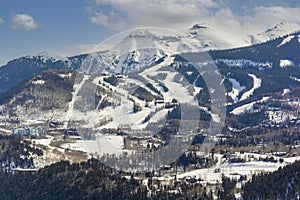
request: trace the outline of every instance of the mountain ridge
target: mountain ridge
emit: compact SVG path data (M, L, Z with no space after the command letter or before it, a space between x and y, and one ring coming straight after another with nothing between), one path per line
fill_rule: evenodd
M75 56L63 57L47 53L42 53L31 56L26 56L10 61L5 65L0 68L0 93L4 92L26 79L32 77L45 70L64 68L70 68L76 70L78 70L86 65L89 66L91 62L95 62L98 66L105 66L103 70L110 73L126 73L133 70L142 68L146 66L151 66L156 64L172 54L172 52L179 53L192 52L196 53L199 51L192 51L201 46L208 49L214 60L214 55L219 53L211 53L212 52L221 52L216 49L209 50L210 46L202 42L193 46L195 41L179 36L171 37L155 35L149 31L140 30L136 30L136 33L140 36L147 34L151 36L144 40L140 40L133 35L129 36L130 40L122 41L111 51L106 51L101 53L84 54ZM284 38L283 40L290 36L295 36L289 41L285 41L287 44L292 42L296 45L299 41L299 34L297 37L295 33L291 33L273 40L261 43L259 44L272 43L273 41L274 45L278 40L277 46L281 45L279 49L283 49L280 53L286 56L282 57L283 63L289 63L290 57L296 58L295 63L294 63L297 67L298 60L293 49L286 49L286 46L280 38ZM208 29L208 26L204 24L195 24L190 30L197 30ZM246 49L250 46L240 47L231 49L231 51ZM261 62L252 52L253 57L249 60ZM274 52L271 56L267 54L268 49L265 54L268 57L274 57ZM258 44L251 46L256 49ZM92 70L96 71L100 68L93 68ZM277 58L276 65L280 62ZM128 53L128 46L130 47L130 51ZM188 44L192 42L192 46ZM14 76L14 80L10 78Z

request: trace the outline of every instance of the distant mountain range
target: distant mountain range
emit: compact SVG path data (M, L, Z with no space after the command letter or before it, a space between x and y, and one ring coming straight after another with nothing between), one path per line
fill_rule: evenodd
M79 68L87 70L86 65L92 61L97 63L97 65L104 66L104 70L110 73L124 73L147 66L151 66L156 64L169 55L190 52L200 52L212 50L225 49L242 46L250 46L254 44L261 43L276 38L282 42L280 37L300 30L300 25L281 22L273 27L261 33L245 36L241 35L228 37L224 32L215 29L207 24L196 24L184 34L179 34L172 32L165 33L165 30L154 29L154 31L137 29L124 38L109 51L101 51L89 54L67 57L59 56L46 52L35 55L27 56L12 60L0 68L0 93L7 91L22 81L34 76L45 70L64 68L68 68L78 70ZM289 49L287 52L284 45L277 50L287 53L284 59L288 59L291 54L296 54L294 49ZM253 57L250 60L254 61L261 58L252 53ZM268 56L265 51L264 55L271 59L276 58ZM296 42L295 37L292 41ZM91 71L96 69L88 69Z
M143 129L149 127L170 115L177 115L172 113L178 102L192 104L195 99L199 102L203 120L207 121L212 117L214 121L218 122L218 116L210 112L211 108L207 91L207 86L197 70L191 65L190 61L203 65L207 65L212 62L217 65L225 86L228 112L227 127L237 129L253 125L263 125L267 126L282 125L295 125L300 122L299 114L297 110L299 106L300 90L300 32L296 32L261 43L249 46L225 50L212 50L205 52L184 53L173 55L170 48L184 46L179 37L159 36L144 30L137 30L129 35L110 51L97 52L93 54L62 58L53 55L45 54L24 57L12 61L0 68L0 86L3 93L0 98L2 119L8 121L10 117L22 119L35 119L40 118L62 120L75 120L77 116L93 120L95 114L86 112L91 109L85 102L91 100L86 98L92 96L92 106L96 113L101 114L101 118L82 125L86 127L101 128L116 128L130 123L133 129ZM148 41L155 45L148 49L139 49L134 47L126 53L118 55L129 44L140 45L142 41ZM80 70L84 72L97 72L99 66L103 66L105 74L96 77L88 73L79 75L75 70ZM88 89L87 81L93 85L95 93L86 93ZM193 29L206 29L197 24ZM178 73L187 81L188 85L177 75ZM129 86L135 88L132 92L127 92ZM177 91L177 96L172 92ZM83 105L88 107L82 109ZM132 125L133 120L136 124Z

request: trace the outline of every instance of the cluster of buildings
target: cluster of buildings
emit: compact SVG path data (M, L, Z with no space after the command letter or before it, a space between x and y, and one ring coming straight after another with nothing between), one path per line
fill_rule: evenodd
M17 128L13 128L11 134L12 132L12 135L20 136L25 137L38 137L45 136L46 134L46 133L44 129L40 127L19 127Z

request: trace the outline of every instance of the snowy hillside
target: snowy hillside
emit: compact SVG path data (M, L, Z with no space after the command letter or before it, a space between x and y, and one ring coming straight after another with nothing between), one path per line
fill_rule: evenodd
M92 127L97 129L125 127L129 125L136 130L145 129L149 125L164 120L178 102L192 105L196 102L200 102L201 110L218 121L216 116L210 112L209 96L207 92L205 83L201 76L205 75L206 69L200 74L187 60L193 60L201 66L205 67L213 63L218 66L225 85L229 113L239 115L255 111L261 111L265 108L256 109L257 104L266 102L260 100L266 97L273 98L288 98L297 94L298 88L298 83L294 77L298 72L299 60L297 51L300 47L298 37L299 33L292 34L272 41L247 47L203 53L193 53L174 55L174 52L189 51L198 43L190 43L187 37L179 35L170 36L151 30L138 29L130 33L119 41L109 50L99 51L103 46L99 45L94 54L65 58L45 53L12 61L9 66L0 69L5 70L0 79L9 84L13 73L15 83L19 75L26 75L30 77L30 73L36 74L45 70L60 68L72 68L86 73L83 78L68 71L40 76L31 79L28 84L23 84L1 98L2 103L9 103L15 106L14 112L22 119L28 118L34 120L41 118L46 119L55 117L59 121L81 120L85 121L84 127L88 128ZM23 102L29 100L27 104L31 105L32 101L28 96L29 92L38 99L38 106L33 110L28 109ZM208 31L208 27L197 24L191 30L195 31L194 37L198 37L198 33ZM61 90L61 85L57 85L58 81L74 81L73 88L70 82L68 82L68 88L63 88L63 96L56 92ZM53 87L51 94L54 93L47 103L43 103L44 99L41 95ZM92 96L96 93L94 104L83 104L88 100L87 96ZM30 64L27 68L22 65L25 61ZM88 108L90 107L97 108L92 113ZM33 63L39 63L39 68L35 67ZM26 72L18 74L22 68ZM40 109L44 112L35 112ZM51 81L46 80L51 76ZM46 88L51 82L51 87ZM271 113L267 109L265 113ZM91 87L90 91L85 89ZM98 75L93 72L100 72ZM81 119L76 119L77 115Z
M55 61L66 60L67 58L67 57L60 55L50 52L44 51L46 52L41 52L36 54L25 56L25 58L32 59L36 59L36 58L41 60L46 63L48 61L57 62Z
M252 45L248 42L247 41L243 35L232 35L220 30L219 30L208 24L196 24L187 32L187 36L183 40L188 41L195 45L195 50L198 51L217 49L227 49L237 47Z
M115 74L119 73L124 74L157 64L167 57L169 55L191 52L198 52L215 49L221 49L230 48L238 46L243 46L248 45L245 43L241 44L238 42L230 40L225 34L210 27L197 24L186 33L180 33L175 31L171 31L167 29L154 28L142 29L137 29L129 32L128 34L124 34L124 38L122 39L109 49L106 49L108 45L104 44L100 44L93 50L94 52L86 58L82 66L83 71L91 73L102 70L111 74ZM94 67L95 65L100 66L106 66L101 69ZM116 40L112 38L113 42Z
M296 32L300 30L300 25L295 23L284 22L280 22L273 27L268 29L263 32L251 35L250 34L251 39L251 43L254 44L261 43L276 38L292 33Z

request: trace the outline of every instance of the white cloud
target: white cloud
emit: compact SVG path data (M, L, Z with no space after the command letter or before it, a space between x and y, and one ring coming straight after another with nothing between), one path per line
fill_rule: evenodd
M91 15L90 20L94 23L111 29L115 29L119 30L142 26L160 26L182 30L191 27L192 23L206 22L216 27L229 32L240 33L260 31L264 30L273 26L280 21L287 21L300 23L299 12L300 14L300 8L296 6L295 7L279 4L279 1L272 6L264 6L254 7L260 4L255 4L251 1L243 1L243 10L228 1L220 0L139 0L93 0L94 4L88 7L88 11ZM268 1L262 1L266 3Z
M101 25L107 28L118 30L122 29L126 24L126 21L121 17L119 16L121 15L113 10L112 10L107 14L106 14L102 12L98 12L94 14L94 15L90 17L90 20L94 23L98 25Z
M218 10L212 18L208 19L208 23L209 23L225 32L238 35L244 34L245 35L262 32L272 27L280 22L289 22L293 23L300 24L300 18L294 17L300 14L300 8L276 7L266 7L261 6L252 8L250 13L245 14L241 15L235 15L230 8L225 8ZM295 26L296 29L299 26Z
M4 24L5 22L1 17L0 20L0 24Z
M138 26L154 26L181 27L183 23L193 23L196 17L199 21L203 17L209 15L209 10L220 6L212 0L184 0L186 1L178 0L130 0L126 1L122 0L94 0L95 4L88 9L92 15L90 19L94 23L109 28L115 29L130 28Z
M260 23L260 21L265 20L265 23L272 23L280 21L292 21L298 23L300 23L300 18L298 17L300 12L300 8L280 7L267 7L259 6L261 7L256 7L252 10L254 10L254 16L252 19L254 24L255 23Z
M27 14L17 14L12 18L11 22L11 26L10 26L12 29L19 30L31 31L38 28L38 24L37 23L33 18L33 17Z

